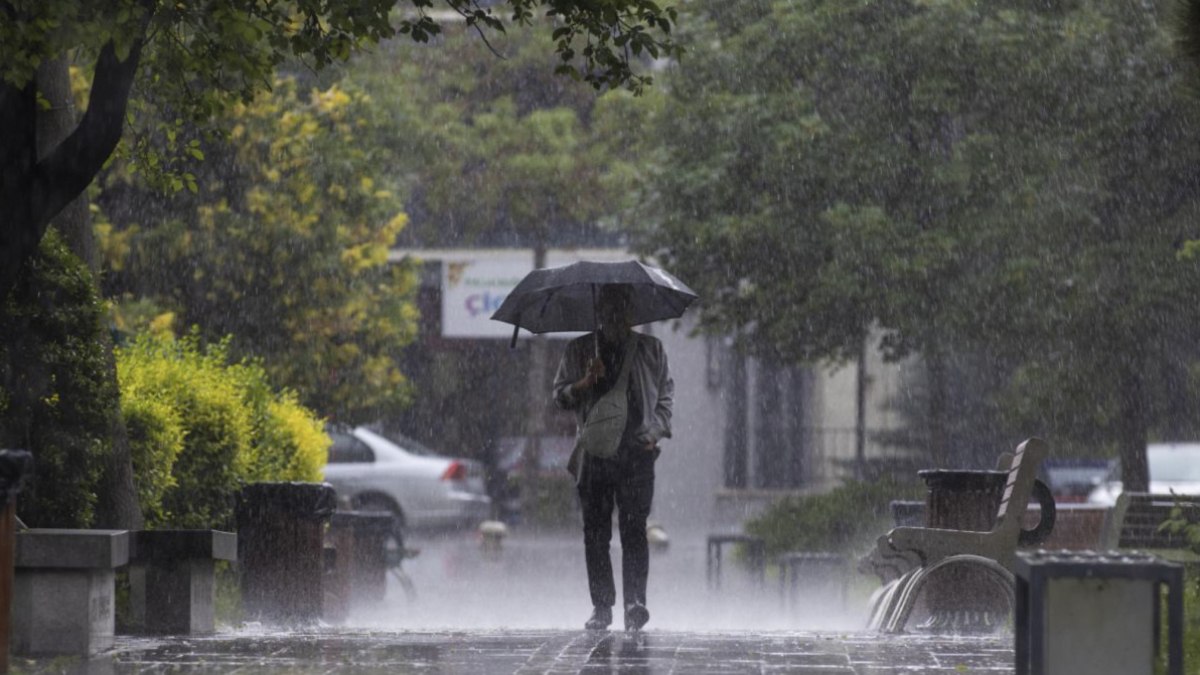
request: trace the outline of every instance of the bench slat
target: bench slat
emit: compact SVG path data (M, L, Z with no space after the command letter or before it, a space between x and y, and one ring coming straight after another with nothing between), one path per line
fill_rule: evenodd
M1121 548L1132 548L1152 550L1174 550L1190 552L1191 547L1185 533L1162 530L1163 523L1171 519L1173 512L1179 507L1186 519L1192 522L1200 522L1200 495L1166 495L1137 493L1133 494L1127 493L1122 495L1114 512L1116 519L1116 547Z

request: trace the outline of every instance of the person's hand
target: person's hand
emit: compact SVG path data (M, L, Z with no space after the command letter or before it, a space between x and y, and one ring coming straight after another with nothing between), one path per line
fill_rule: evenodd
M653 436L648 433L644 432L637 437L638 441L642 446L645 451L650 452L656 449L657 443Z
M594 386L605 373L605 368L602 360L598 357L594 357L588 361L586 374L575 384L575 389L580 390L589 389Z

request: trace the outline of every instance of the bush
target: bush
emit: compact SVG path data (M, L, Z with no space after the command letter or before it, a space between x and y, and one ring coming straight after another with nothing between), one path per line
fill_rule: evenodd
M245 475L251 425L249 413L232 378L225 376L225 355L219 347L203 351L194 337L175 340L169 337L142 336L118 351L118 375L122 391L122 410L128 424L144 429L168 429L177 421L178 449L174 452L159 444L161 439L141 434L131 435L135 479L142 502L147 528L164 527L196 528L228 527L235 493L241 477ZM158 414L151 422L146 419L151 414Z
M40 244L39 253L27 263L16 288L5 298L0 298L0 447L29 449L35 458L34 477L18 503L19 516L28 524L41 527L86 527L91 526L103 462L111 451L110 424L116 418L117 395L106 354L102 320L105 310L95 291L92 276L86 265L72 254L60 236L51 228Z
M509 476L509 490L520 496L520 518L523 525L533 529L557 530L577 527L581 522L576 485L573 477L563 472L552 474L545 473L539 476L536 483L536 493L532 494L526 486L525 475L515 474Z
M889 504L892 500L918 498L924 494L924 487L915 483L901 483L891 479L874 482L850 481L826 494L786 497L776 502L760 515L746 523L746 532L765 539L768 557L790 551L826 551L848 553L868 546L873 540L892 526Z
M273 458L275 463L274 469L271 473L271 480L303 481L320 481L331 440L324 431L322 422L298 402L296 394L289 391L276 400L269 403L266 417L260 433L261 441L257 456L264 458L264 466Z
M247 482L283 480L318 481L329 441L316 417L297 403L293 393L274 391L266 380L265 371L253 361L229 365L225 343L203 347L195 334L178 339L169 336L143 335L118 351L118 373L122 391L122 411L129 426L137 487L148 528L231 528L235 493Z
M330 441L323 429L324 423L298 402L297 395L291 391L276 392L271 388L266 371L259 363L244 362L228 368L229 373L237 378L250 410L253 429L247 467L247 481L316 481L320 479Z
M172 472L176 459L182 450L185 428L180 411L163 398L147 391L147 395L125 395L122 400L122 410L126 425L135 477L137 497L147 523L159 523L166 519L162 504L168 489L176 486L177 482Z

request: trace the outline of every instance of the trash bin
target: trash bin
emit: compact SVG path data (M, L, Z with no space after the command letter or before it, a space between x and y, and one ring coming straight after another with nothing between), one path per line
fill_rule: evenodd
M390 512L374 511L342 511L332 515L329 531L329 539L336 551L336 574L345 580L340 585L349 592L350 606L374 605L385 598L387 581L387 539L393 530L394 516Z
M0 673L7 673L10 641L10 619L14 566L15 524L16 497L21 488L24 479L32 473L32 458L29 452L14 450L0 450Z
M1149 675L1162 671L1156 668L1164 615L1161 604L1164 589L1166 593L1167 675L1184 675L1184 628L1183 567L1138 551L1039 551L1016 554L1015 673L1019 675L1079 675L1104 672L1126 675Z
M925 523L927 527L973 531L989 531L994 527L998 509L1003 497L1007 475L1007 471L930 469L919 471L918 475L927 485L927 495L925 505Z
M313 624L320 620L322 612L324 555L323 548L324 527L334 510L337 495L332 487L324 483L274 482L249 484L239 493L236 513L240 578L243 608L247 619L270 624L295 625Z

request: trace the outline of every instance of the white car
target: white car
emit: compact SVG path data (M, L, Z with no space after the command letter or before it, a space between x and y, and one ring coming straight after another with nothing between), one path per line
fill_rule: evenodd
M363 427L350 430L327 430L333 442L329 452L329 460L324 470L324 480L336 489L339 502L356 510L389 511L396 515L399 523L405 529L449 529L471 527L489 516L490 500L485 493L481 466L476 462L439 456L410 440L401 440L407 448Z
M1200 443L1157 443L1146 446L1149 475L1149 492L1153 494L1200 494ZM1088 496L1089 503L1113 506L1122 490L1119 461L1109 474Z

